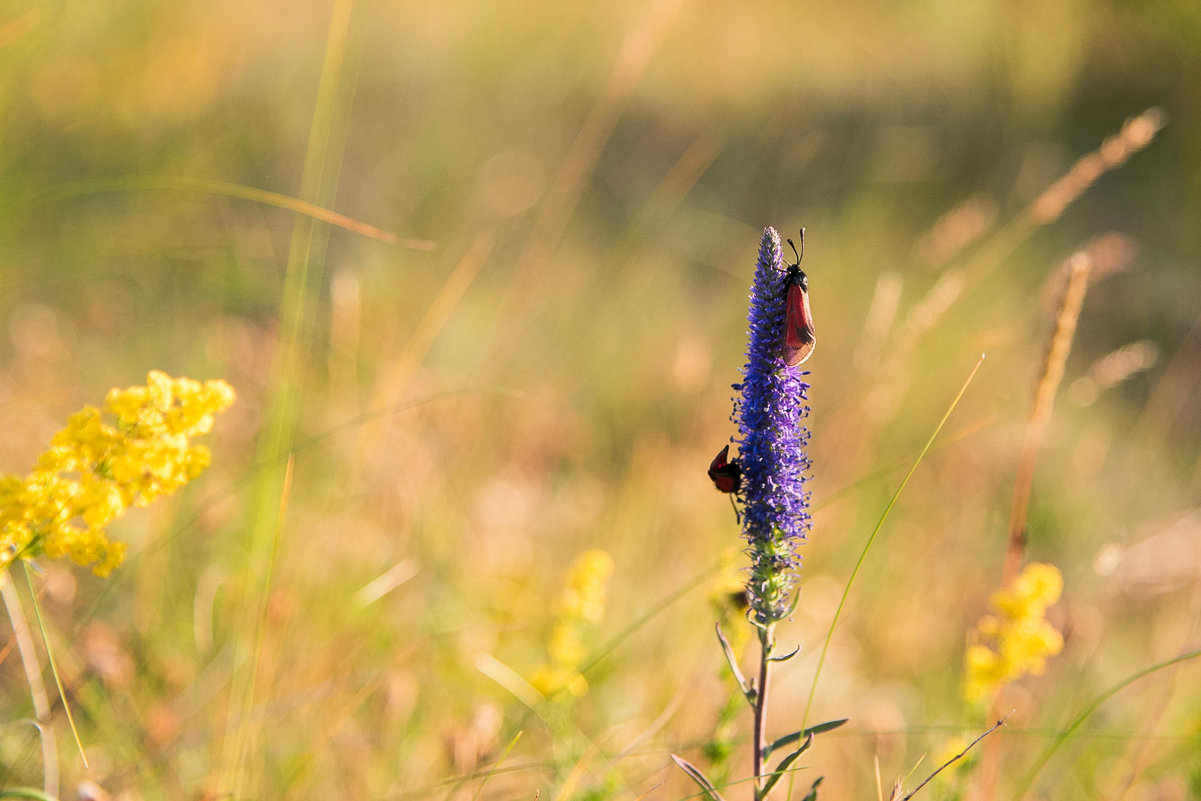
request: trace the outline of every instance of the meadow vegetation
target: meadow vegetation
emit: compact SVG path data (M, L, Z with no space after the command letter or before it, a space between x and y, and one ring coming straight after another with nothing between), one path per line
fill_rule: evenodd
M775 735L836 718L850 722L818 736L773 797L799 797L822 775L819 799L870 798L902 776L908 789L1005 714L1007 723L921 791L926 798L1182 799L1201 790L1201 487L1201 19L1193 0L1154 3L702 4L671 0L607 3L174 2L35 2L0 11L0 474L24 477L75 412L152 372L228 382L238 396L205 439L212 464L180 491L108 525L125 558L108 576L41 555L27 583L23 564L7 567L52 704L40 715L11 618L0 615L0 788L45 788L44 736L56 736L60 797L132 799L686 799L698 791L669 754L702 766L728 799L750 798L750 720L713 634L715 619L749 665L753 633L729 599L746 579L739 526L705 469L733 433L731 390L745 364L747 297L763 228L805 229L805 263L819 345L808 362L812 519L795 614L775 628L780 651L801 650L774 672L770 722ZM1037 612L1063 639L1039 675L966 688L965 653ZM49 642L87 761L86 768L54 689L40 628ZM994 594L1031 562L1059 569L1062 591L1043 573L999 599ZM899 496L894 495L982 354L988 355Z

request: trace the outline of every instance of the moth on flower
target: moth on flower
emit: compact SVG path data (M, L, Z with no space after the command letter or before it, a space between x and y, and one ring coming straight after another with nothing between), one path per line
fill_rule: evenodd
M729 447L727 443L712 461L708 470L708 475L718 490L724 493L737 493L741 486L741 466L738 460L728 461Z
M798 365L813 351L812 319L808 309L807 284L799 265L800 251L795 264L787 264L782 257L780 236L770 227L763 232L750 295L747 356L732 418L740 430L734 438L742 477L738 497L742 529L751 563L746 589L753 622L766 628L791 614L801 556L797 549L804 542L811 525L807 479L810 463L807 451L809 432L803 423L809 412L804 372Z
M785 333L783 355L785 363L792 368L804 362L812 355L816 343L815 332L808 293L808 282L806 273L800 268L804 247L804 228L800 232L801 248L799 252L791 239L787 240L794 251L796 262L788 265L785 281L786 292L785 311Z

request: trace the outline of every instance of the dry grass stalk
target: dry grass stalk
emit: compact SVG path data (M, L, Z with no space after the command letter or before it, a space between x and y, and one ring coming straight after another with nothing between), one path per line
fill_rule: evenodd
M1058 218L1066 207L1076 200L1105 173L1124 164L1132 154L1146 147L1166 122L1166 115L1161 109L1153 107L1126 122L1118 134L1106 138L1099 149L1080 158L1067 173L1045 190L1026 210L1026 216L1037 225L1047 224Z
M998 205L992 197L982 193L969 198L941 216L934 224L916 243L913 251L917 257L929 264L945 263L976 241L995 225L998 215Z
M1097 360L1089 369L1085 375L1075 381L1069 388L1072 399L1080 406L1087 406L1094 402L1103 392L1113 388L1153 366L1159 359L1159 346L1153 340L1140 340L1135 342L1129 343Z
M1009 530L1009 543L1004 564L1002 585L1008 584L1019 573L1025 550L1027 516L1035 462L1043 433L1052 410L1054 400L1061 382L1087 288L1091 262L1086 254L1078 252L1069 259L1067 284L1060 303L1055 325L1036 390L1034 401L1027 423L1018 464Z

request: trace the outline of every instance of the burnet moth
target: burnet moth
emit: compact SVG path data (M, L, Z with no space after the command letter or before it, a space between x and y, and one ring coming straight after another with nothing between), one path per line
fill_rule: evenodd
M811 356L816 344L815 332L808 294L808 283L806 273L800 269L804 246L804 228L800 232L801 248L799 252L791 239L787 240L796 255L796 263L788 265L788 270L785 278L786 298L785 329L783 348L783 359L788 366L797 366L804 362Z
M737 460L728 462L729 447L727 443L712 461L708 470L708 475L718 490L724 493L734 494L741 488L741 466Z

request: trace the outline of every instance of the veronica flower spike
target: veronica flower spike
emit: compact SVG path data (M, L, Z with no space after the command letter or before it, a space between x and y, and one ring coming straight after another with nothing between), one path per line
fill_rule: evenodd
M809 387L798 364L789 365L791 355L786 327L787 307L799 267L783 262L779 233L769 226L762 235L748 312L749 341L742 382L733 386L741 395L735 399L733 420L738 426L739 461L741 470L742 529L751 563L747 592L751 621L761 628L769 628L789 615L795 605L794 586L801 559L797 551L811 527L806 475L811 465L806 451L810 432L801 423L808 416L807 394Z
M739 428L733 440L740 452L731 460L727 444L710 463L708 475L718 490L732 495L751 565L746 586L747 618L756 627L761 648L757 675L748 679L741 671L736 654L718 624L717 633L732 674L753 711L752 760L754 801L766 801L777 783L812 742L813 735L840 727L846 720L829 721L788 734L772 743L766 734L771 665L792 658L797 652L775 656L775 625L793 613L797 600L796 582L801 560L798 550L811 528L807 475L811 466L807 451L809 431L802 423L809 414L807 373L799 366L813 354L815 341L806 274L799 268L803 252L803 232L795 263L784 263L779 234L769 226L763 233L750 294L747 356L731 419ZM696 766L673 754L672 759L700 786L706 797L720 801L723 796ZM816 798L819 776L805 798ZM795 746L781 757L781 746L787 742ZM779 758L774 768L768 764L773 755Z

